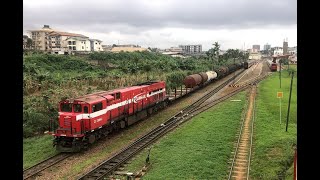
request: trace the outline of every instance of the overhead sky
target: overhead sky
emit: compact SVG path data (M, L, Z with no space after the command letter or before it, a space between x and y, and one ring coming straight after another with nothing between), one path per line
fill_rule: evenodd
M282 46L283 40L288 37L289 48L297 45L297 0L275 0L271 1L263 0L62 0L23 0L23 33L28 35L27 30L41 29L44 25L48 25L55 30L78 33L85 35L91 38L103 40L103 44L137 44L143 47L154 47L163 48L176 47L181 44L202 44L204 50L211 48L213 43L217 41L221 45L221 49L227 49L232 48L245 49L252 48L252 44L259 44L262 50L264 44L269 43L272 47L277 46Z

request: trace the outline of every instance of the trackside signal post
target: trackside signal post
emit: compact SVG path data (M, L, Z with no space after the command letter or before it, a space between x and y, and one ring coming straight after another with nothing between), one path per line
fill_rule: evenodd
M281 100L283 97L283 92L277 92L277 98L279 98L280 110L280 126L281 124Z

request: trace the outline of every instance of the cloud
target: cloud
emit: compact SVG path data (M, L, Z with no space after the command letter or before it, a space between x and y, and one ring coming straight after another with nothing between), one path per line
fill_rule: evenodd
M270 27L278 27L283 28L296 26L297 16L297 1L293 0L279 0L275 1L255 0L191 0L132 0L76 0L78 1L70 0L59 1L53 0L25 0L23 6L24 26L24 31L31 29L38 29L47 24L58 30L74 32L79 32L113 35L117 34L122 37L138 37L141 39L146 39L150 41L152 37L164 38L164 40L172 40L174 37L172 32L167 32L166 29L179 29L183 31L191 31L190 35L196 35L195 32L208 31L218 31L224 29L239 30L258 29L270 29ZM153 34L159 30L163 30L158 34ZM184 37L187 42L189 38Z

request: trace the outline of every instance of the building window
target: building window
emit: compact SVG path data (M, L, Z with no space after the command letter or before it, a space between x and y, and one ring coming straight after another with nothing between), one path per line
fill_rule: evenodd
M76 48L77 47L73 46L73 50L76 50Z
M84 49L84 46L82 46L82 49Z
M68 45L71 45L71 41L68 41Z
M71 43L74 45L76 45L76 42L74 41Z
M97 44L96 42L95 44Z
M70 45L69 47L70 51L72 48Z

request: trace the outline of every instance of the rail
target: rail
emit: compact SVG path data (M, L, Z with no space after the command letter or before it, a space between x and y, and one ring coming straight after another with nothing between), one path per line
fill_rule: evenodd
M235 76L230 78L225 82L220 85L216 88L203 96L193 103L175 115L170 118L164 123L157 127L122 150L112 157L108 159L100 164L95 168L89 172L85 174L79 178L80 180L89 179L100 179L116 170L122 164L134 155L139 152L145 147L153 142L157 139L171 130L179 121L183 119L190 114L193 110L197 108L209 98L227 85L236 77L241 74L244 70Z

